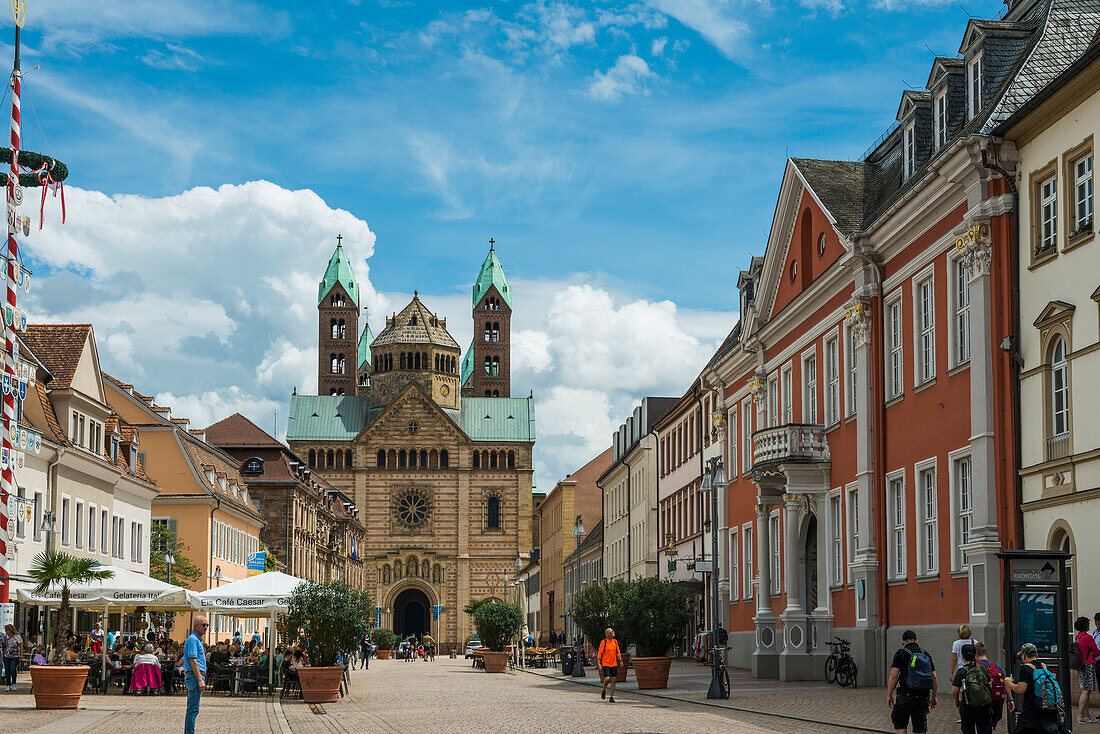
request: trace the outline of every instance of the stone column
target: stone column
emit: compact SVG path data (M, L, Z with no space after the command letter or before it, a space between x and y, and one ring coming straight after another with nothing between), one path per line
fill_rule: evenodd
M786 494L783 498L784 509L783 524L784 544L782 557L784 582L787 602L784 617L791 615L801 615L804 611L801 596L801 583L799 577L799 520L801 508L805 500L802 495Z
M969 274L971 344L970 367L972 525L969 540L962 548L967 553L971 601L970 617L973 628L988 624L987 630L1000 624L1001 618L998 552L1001 546L997 529L997 501L995 475L994 442L995 427L990 282L992 248L989 221L967 221L967 230L956 239L956 247ZM947 466L947 472L955 471L953 466Z
M757 521L756 525L757 567L756 610L754 621L756 635L756 644L752 659L752 669L754 677L763 678L777 678L779 674L779 652L780 644L776 637L775 623L776 619L771 607L771 581L770 566L771 544L769 519L772 505L763 503L756 505Z

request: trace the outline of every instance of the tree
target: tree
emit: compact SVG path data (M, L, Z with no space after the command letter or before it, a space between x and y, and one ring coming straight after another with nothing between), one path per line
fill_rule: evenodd
M684 630L690 622L692 615L686 592L681 586L653 578L645 578L628 582L624 593L612 607L612 617L617 619L616 634L635 644L639 655L643 657L665 657L681 638Z
M467 614L472 616L476 615L477 609L491 601L487 598L484 599L476 600L471 600L464 606L463 611Z
M150 532L150 577L184 587L200 578L202 571L186 554L189 548L169 526L166 522L153 522ZM163 556L170 550L175 559L171 569L171 579L168 578L168 567Z
M51 590L51 586L59 586L61 598L58 613L58 624L55 635L53 657L53 665L60 665L66 650L72 616L70 604L70 585L110 579L113 575L113 571L104 569L93 559L73 557L65 552L39 552L34 558L27 574L35 584L34 594L45 594Z
M574 621L584 634L591 646L598 646L605 635L605 630L609 627L614 629L621 646L625 648L628 643L626 631L622 629L617 614L620 608L620 601L626 593L628 582L619 580L586 586L573 595L569 612Z
M511 603L493 602L480 604L474 614L474 619L480 638L488 649L492 651L501 651L515 637L522 627L524 620L523 614L517 605Z
M370 629L370 621L374 612L374 601L368 592L353 588L339 581L322 584L307 581L297 586L289 598L288 628L292 631L292 637L296 637L298 629L304 634L312 664L318 666L335 666L340 652L349 655L358 649L361 641Z

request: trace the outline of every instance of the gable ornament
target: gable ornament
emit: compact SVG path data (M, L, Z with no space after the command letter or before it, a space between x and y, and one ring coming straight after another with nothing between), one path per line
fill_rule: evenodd
M856 298L847 305L845 312L845 321L853 336L854 343L857 348L870 342L871 330L871 311L869 301L861 298Z
M989 273L992 259L992 246L988 222L978 222L970 225L965 232L956 238L955 247L969 273L971 281Z

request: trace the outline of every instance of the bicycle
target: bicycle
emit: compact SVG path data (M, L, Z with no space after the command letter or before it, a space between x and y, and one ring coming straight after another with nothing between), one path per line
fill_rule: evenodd
M825 642L830 648L830 653L825 664L825 678L827 683L831 684L835 682L842 687L857 687L858 668L850 654L851 642L835 636L835 641Z
M711 648L707 657L709 663L717 658L720 668L719 678L720 694L723 699L729 699L730 695L731 689L727 665L726 667L725 651L731 649L727 646L721 647L715 647Z

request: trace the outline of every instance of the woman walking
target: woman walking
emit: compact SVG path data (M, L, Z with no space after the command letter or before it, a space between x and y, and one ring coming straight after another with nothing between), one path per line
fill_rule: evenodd
M1100 656L1100 652L1094 639L1089 632L1089 620L1083 616L1076 619L1074 625L1076 632L1075 643L1078 647L1083 665L1078 677L1080 693L1076 723L1096 723L1097 719L1091 716L1089 712L1089 700L1090 692L1097 689L1095 667Z
M20 653L22 646L22 639L13 625L9 624L5 626L5 637L3 653L3 662L6 691L16 691L16 679Z

